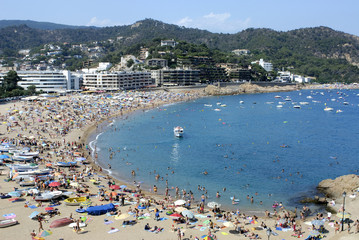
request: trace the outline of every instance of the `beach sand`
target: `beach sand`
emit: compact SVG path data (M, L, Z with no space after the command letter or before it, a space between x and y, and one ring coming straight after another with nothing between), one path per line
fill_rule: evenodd
M133 102L121 111L115 106L111 107L111 100L107 100L103 97L94 98L75 95L38 102L23 102L9 103L0 105L1 120L0 131L0 139L22 139L35 142L47 144L44 148L40 148L42 161L37 161L41 168L45 168L45 164L63 160L69 161L74 159L74 152L78 152L90 161L90 165L80 165L75 171L79 172L90 172L94 169L92 176L86 176L78 183L87 185L89 193L80 195L91 195L92 205L108 204L108 201L101 201L97 194L100 188L89 180L99 178L104 190L111 192L107 184L108 180L105 172L100 172L98 167L92 161L85 146L87 137L96 130L96 126L102 122L112 117L128 114L133 111L145 108L150 108L178 101L186 101L204 96L203 89L190 91L170 93L161 92L153 95L153 99L147 103ZM209 228L205 221L211 220L219 229L210 232L218 239L241 239L248 238L241 234L233 234L234 227L223 227L224 220L214 218L212 212L207 208L204 213L199 214L196 209L197 201L190 210L197 216L198 221L188 226L174 223L172 217L166 215L166 210L160 211L160 216L168 219L156 222L153 209L162 207L154 202L163 202L165 206L171 207L172 202L164 201L164 196L157 195L142 191L144 201L152 201L151 206L143 212L150 216L140 220L134 226L123 226L123 220L135 220L134 215L130 215L126 218L118 220L109 215L90 216L76 212L77 206L66 206L63 201L57 207L61 214L52 217L46 216L43 225L44 230L52 230L52 235L43 238L48 239L178 239L177 232L172 231L173 227L180 228L184 235L183 239L196 239L208 234ZM39 221L29 219L30 214L35 211L46 213L45 208L51 204L46 202L36 208L24 207L37 205L32 196L22 196L23 201L13 202L6 199L0 199L0 219L4 219L3 215L14 213L19 224L1 229L2 239L31 239L30 233L34 230L39 234ZM274 230L279 217L260 217L254 225L249 217L233 215L232 219L238 218L240 226L256 234L263 239L267 239L266 230L259 226L263 222L279 235L277 236L270 235L270 239L292 239L293 231L290 229L286 231ZM79 234L67 226L59 228L49 228L51 222L57 219L71 216L75 219L82 217L87 217L87 225ZM359 239L359 233L354 235L355 226L348 235L346 224L344 232L334 234L334 228L326 221L324 227L330 231L324 234L326 239ZM7 182L9 169L5 166L0 166L1 171L0 182L0 193L7 193L12 191L16 188L23 189L14 181ZM355 220L359 218L358 198L347 198L345 210L352 214L351 219ZM129 208L134 209L139 199L127 193L127 205L118 207L124 217ZM301 225L304 239L311 233L311 225L306 225L315 217L310 217L304 220L296 219L297 226ZM76 173L63 168L59 169L53 168L57 173L56 180L65 173L70 176L76 175ZM89 113L92 104L93 110L102 103L102 107L109 106L108 112ZM143 230L147 223L152 227L156 226L164 229L160 232L156 233ZM83 148L74 148L71 142L83 143ZM332 220L340 220L333 213ZM340 208L339 198L335 207ZM122 185L121 181L115 180L117 185ZM14 120L8 121L10 116L14 116ZM119 229L112 233L108 233L112 229ZM74 187L65 191L75 191ZM57 111L53 111L55 106L59 107ZM77 118L86 119L81 122ZM136 186L128 186L134 190ZM8 122L12 124L8 129ZM278 210L279 215L284 213ZM14 124L15 119L19 125ZM78 113L75 109L80 109ZM59 190L64 190L61 186Z

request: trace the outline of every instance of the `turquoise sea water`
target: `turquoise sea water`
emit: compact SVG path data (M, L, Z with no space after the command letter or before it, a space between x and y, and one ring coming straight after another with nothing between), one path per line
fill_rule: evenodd
M216 201L230 208L261 210L271 208L274 201L280 201L292 207L297 206L297 199L302 196L314 192L317 185L321 180L351 173L358 173L359 140L359 90L303 90L301 91L201 98L191 102L179 103L143 112L136 112L123 119L116 119L93 137L98 138L89 145L97 147L99 163L105 170L110 163L112 175L129 183L140 182L143 189L150 190L155 184L163 194L167 179L170 188L178 187L187 191L192 191L197 199L205 192L198 189L198 185L207 189L208 201ZM174 126L182 126L185 132L182 139L174 138L173 131ZM230 199L234 195L240 202L233 206ZM250 203L246 196L254 196L254 203ZM278 102L285 102L282 108L277 108ZM333 111L323 111L326 106L333 108ZM160 174L160 179L156 181L155 174ZM114 152L111 160L109 148ZM216 199L217 190L222 197ZM136 171L136 177L131 175L132 170ZM302 105L298 102L308 102L308 105ZM293 108L294 105L300 105L300 109ZM283 100L288 96L292 101ZM174 189L169 192L174 197ZM207 170L208 175L201 174ZM282 98L274 98L278 94Z

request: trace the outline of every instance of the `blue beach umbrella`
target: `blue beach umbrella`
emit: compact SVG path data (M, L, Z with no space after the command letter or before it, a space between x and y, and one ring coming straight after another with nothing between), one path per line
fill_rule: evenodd
M32 219L36 217L39 213L38 211L34 211L34 212L30 214L29 218Z
M126 185L121 185L120 188L123 189L127 187Z

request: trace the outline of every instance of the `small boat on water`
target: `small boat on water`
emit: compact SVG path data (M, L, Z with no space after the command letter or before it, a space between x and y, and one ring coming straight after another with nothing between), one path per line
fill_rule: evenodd
M293 108L300 109L302 107L299 105L294 105Z
M65 201L64 199L65 205L72 206L76 206L80 205L80 203L84 202L88 199L85 197L77 197L73 198L67 198Z
M281 96L277 95L273 98L281 98Z
M182 137L184 132L183 128L179 126L178 126L174 128L174 135L177 137Z
M212 107L212 104L204 104L205 107Z
M278 105L275 107L280 108L284 107L282 106L284 105Z
M325 107L324 110L325 111L333 111L334 109L329 107Z
M0 220L0 228L3 228L11 226L18 224L18 221L14 219L2 219L4 220Z

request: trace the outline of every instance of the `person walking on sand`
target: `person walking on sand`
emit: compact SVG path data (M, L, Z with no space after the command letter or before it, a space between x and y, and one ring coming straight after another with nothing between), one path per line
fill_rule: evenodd
M181 240L182 234L180 228L178 228L177 231L178 240Z
M42 217L40 216L38 216L39 228L39 233L41 230L45 230L43 228L42 221Z

